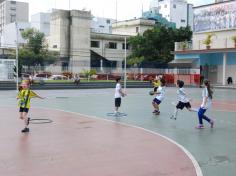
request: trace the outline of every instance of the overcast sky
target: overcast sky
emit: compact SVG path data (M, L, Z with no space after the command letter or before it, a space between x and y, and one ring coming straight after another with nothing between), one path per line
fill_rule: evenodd
M116 0L70 0L70 8L73 9L77 9L81 10L82 9L91 10L92 14L95 16L112 18L116 19ZM142 7L143 5L143 10L145 11L149 9L149 5L151 0L117 0L118 4L117 7L117 16L118 20L123 20L141 16ZM20 0L18 1L28 2L29 4L30 12L30 16L38 12L45 12L53 8L65 9L69 9L69 0ZM188 0L188 2L193 4L196 6L208 3L211 3L215 1L213 0Z

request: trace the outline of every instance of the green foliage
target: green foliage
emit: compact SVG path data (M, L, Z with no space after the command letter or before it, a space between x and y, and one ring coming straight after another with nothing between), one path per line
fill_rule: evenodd
M236 42L236 36L234 36L231 38L234 42L235 44Z
M186 49L188 45L188 41L183 41L185 42L181 42L181 47L182 49Z
M207 34L205 41L204 39L203 44L207 45L205 46L210 46L210 45L212 42L212 37L216 35L213 33L207 33L206 36Z
M92 75L96 75L96 70L95 69L87 70L83 69L85 70L82 70L82 74L89 80Z
M187 40L187 41L191 40L192 36L192 32L190 28L189 27L177 29L169 28L168 28L164 26L158 25L152 29L145 31L143 35L134 36L129 39L129 43L131 44L132 48L132 54L129 58L139 58L144 57L143 61L156 61L160 63L167 63L173 59L173 55L170 53L175 50L174 49L174 43ZM131 60L131 64L132 66L132 62Z
M127 64L131 66L136 66L140 64L144 61L144 57L142 56L143 57L138 57L128 58L127 60Z
M19 48L19 56L20 64L28 66L32 66L40 64L41 65L47 64L51 64L55 62L56 58L58 57L58 53L56 52L48 51L48 47L45 42L45 37L44 33L42 33L32 28L28 28L30 29L27 29L21 33L22 37L27 41L27 44Z

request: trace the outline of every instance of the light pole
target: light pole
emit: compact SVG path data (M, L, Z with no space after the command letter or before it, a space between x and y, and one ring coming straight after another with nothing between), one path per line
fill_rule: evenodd
M124 90L126 90L126 84L127 80L126 73L126 64L127 60L126 62L127 58L127 39L125 35L125 45L124 43L125 47L125 57L124 62L125 60L124 65Z
M16 36L16 90L18 91L19 85L18 78L19 80L18 76L19 68L18 59L19 61L18 54L18 26L17 22L15 22Z

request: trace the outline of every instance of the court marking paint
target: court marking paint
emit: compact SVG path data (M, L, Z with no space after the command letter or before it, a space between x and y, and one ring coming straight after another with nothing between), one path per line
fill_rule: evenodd
M191 161L195 169L197 176L203 176L202 171L197 161L193 155L183 146L175 141L167 137L156 132L154 132L150 130L140 127L132 125L127 124L120 122L115 121L102 118L101 118L94 116L86 115L81 113L70 111L54 108L36 107L35 107L31 109L40 109L51 110L55 110L68 113L74 114L79 116L83 116L83 117L95 119L103 121L111 122L112 123L116 123L121 125L138 129L145 131L152 134L157 135L163 138L172 143L181 149L187 156Z

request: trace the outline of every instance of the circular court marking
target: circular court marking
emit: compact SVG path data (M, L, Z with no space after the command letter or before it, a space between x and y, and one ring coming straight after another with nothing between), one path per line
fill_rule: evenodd
M124 117L128 115L126 113L122 113L118 112L119 113L107 113L107 116L118 117Z
M54 122L50 119L46 118L30 118L29 123L32 124L44 124L51 123Z

